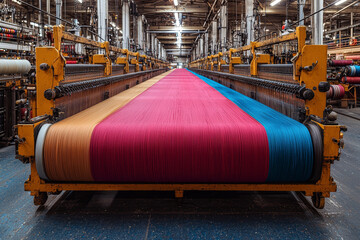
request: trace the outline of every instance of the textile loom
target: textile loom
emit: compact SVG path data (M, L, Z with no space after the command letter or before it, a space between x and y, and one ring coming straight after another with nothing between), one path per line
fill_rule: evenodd
M324 208L324 198L336 189L336 184L330 175L330 164L339 159L340 149L343 145L341 132L345 127L337 125L335 113L325 106L326 94L330 87L326 80L326 46L305 46L305 29L300 26L294 34L266 42L253 43L249 49L255 54L256 48L279 42L297 40L299 53L292 65L263 65L272 58L265 56L254 57L250 65L240 66L241 60L236 56L228 62L221 58L227 54L220 53L205 60L214 62L191 63L191 68L165 72L165 65L148 63L148 58L133 54L136 62L117 58L117 64L135 63L136 68L144 71L100 78L95 76L89 80L66 80L70 70L64 66L58 51L60 43L55 43L54 47L37 48L37 93L36 106L36 117L18 126L19 139L18 157L31 163L31 176L25 183L25 190L31 191L36 205L45 204L48 192L54 194L67 190L82 191L104 190L157 191L174 191L176 197L181 197L186 190L246 191L298 191L312 197L315 207ZM125 79L135 78L150 71L156 71L147 82L139 81L128 87L117 83ZM105 54L103 64L105 70L109 65ZM247 74L234 74L235 69L240 69ZM101 66L94 66L94 76L97 70ZM228 68L228 74L220 71ZM243 50L230 50L234 53ZM106 44L101 46L110 49Z
M312 138L313 150L313 174L311 181L307 181L300 191L304 192L308 196L312 196L314 206L320 208L324 206L324 197L329 197L329 192L336 190L336 185L330 174L330 166L334 161L339 159L340 150L343 146L342 133L346 128L336 123L336 114L330 105L326 105L327 94L338 99L343 93L343 88L332 85L327 81L327 46L317 45L306 45L306 27L297 27L296 32L260 42L253 42L249 45L234 49L191 62L190 69L198 74L211 79L224 89L231 92L229 88L263 104L295 120L308 129ZM274 60L278 58L274 53L279 45L285 46L288 42L297 47L290 62L286 64L279 64ZM241 108L246 107L258 114L264 112L256 108L251 104L244 104ZM349 61L331 61L329 65L346 66ZM280 132L281 128L272 126L266 129L269 138L269 131ZM263 115L267 121L263 125L279 121ZM268 183L266 190L272 191L279 188ZM288 185L292 191L297 191L298 184ZM252 59L249 63L244 62L244 59ZM352 68L347 71L356 72L356 69ZM302 154L310 153L303 149ZM308 158L302 157L303 162ZM283 146L283 143L275 145ZM320 189L314 190L321 185ZM237 102L234 97L232 101ZM281 137L274 137L275 140ZM291 182L297 183L299 180ZM271 146L271 140L268 145Z

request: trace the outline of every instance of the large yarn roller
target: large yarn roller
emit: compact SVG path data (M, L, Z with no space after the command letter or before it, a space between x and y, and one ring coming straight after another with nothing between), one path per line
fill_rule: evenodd
M346 76L342 77L341 81L344 83L356 84L360 84L360 77L351 77Z
M36 141L36 165L40 177L52 181L68 181L140 183L165 183L198 182L207 183L298 182L315 181L321 170L321 132L316 126L307 128L302 124L258 102L213 81L185 70L177 70L157 82L147 83L147 89L133 88L69 118L52 125L46 124L41 127Z
M25 74L29 72L31 68L31 64L30 63L28 60L24 60L6 59L0 59L0 74Z
M327 91L326 95L328 99L334 99L332 100L342 99L345 95L345 88L341 85L331 85L329 91Z
M350 65L352 66L347 66L346 68L347 76L353 77L358 76L360 76L360 66L354 65Z
M329 65L332 66L345 66L353 64L353 60L329 60Z
M355 55L351 56L345 56L345 59L354 60L360 60L360 55Z

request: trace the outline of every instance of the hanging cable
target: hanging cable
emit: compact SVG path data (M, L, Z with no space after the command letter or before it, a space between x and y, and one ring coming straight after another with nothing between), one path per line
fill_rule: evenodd
M17 0L23 4L36 10L46 14L50 16L56 18L54 19L59 19L61 21L65 23L67 23L71 25L73 27L75 26L74 23L71 22L64 19L58 17L41 9L34 6L21 0ZM90 30L87 30L91 33L100 38L100 40L105 41L103 38L94 32Z
M306 16L302 19L299 19L299 20L295 22L288 26L291 27L298 24L301 21L309 18L322 11L323 11L332 6L336 4L334 3L336 3L338 2L335 2L331 3L321 9L320 9L317 11ZM270 35L272 33L268 34L267 34L263 36L258 37L255 41L258 41L260 38L265 37Z

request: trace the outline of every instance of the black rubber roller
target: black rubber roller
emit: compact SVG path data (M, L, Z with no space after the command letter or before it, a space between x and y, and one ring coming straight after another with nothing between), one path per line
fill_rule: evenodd
M309 180L309 182L315 183L316 182L320 179L322 170L323 154L323 132L321 128L315 123L309 122L311 123L305 124L308 129L311 135L313 147L313 151L314 156L313 167L312 175Z

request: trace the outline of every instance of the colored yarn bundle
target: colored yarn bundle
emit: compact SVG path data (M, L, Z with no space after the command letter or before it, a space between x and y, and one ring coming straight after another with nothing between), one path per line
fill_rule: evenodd
M346 68L347 76L353 77L356 76L360 76L360 66L354 65L350 66L349 66Z
M0 28L0 33L15 34L17 34L17 30L7 28L1 27Z
M329 65L332 66L345 66L353 64L353 60L329 60Z
M195 183L298 182L307 181L311 176L313 168L313 147L310 133L304 125L256 101L211 80L184 69L178 69L149 80L73 116L52 125L47 132L44 142L42 162L36 164L41 177L55 181L82 181L136 183Z
M345 56L345 59L354 60L360 60L360 55L354 55L350 56Z
M341 81L344 83L356 84L360 84L360 77L350 77L347 76L343 77Z
M329 91L327 91L326 95L328 99L334 99L332 100L342 99L345 95L345 88L341 85L331 85Z

